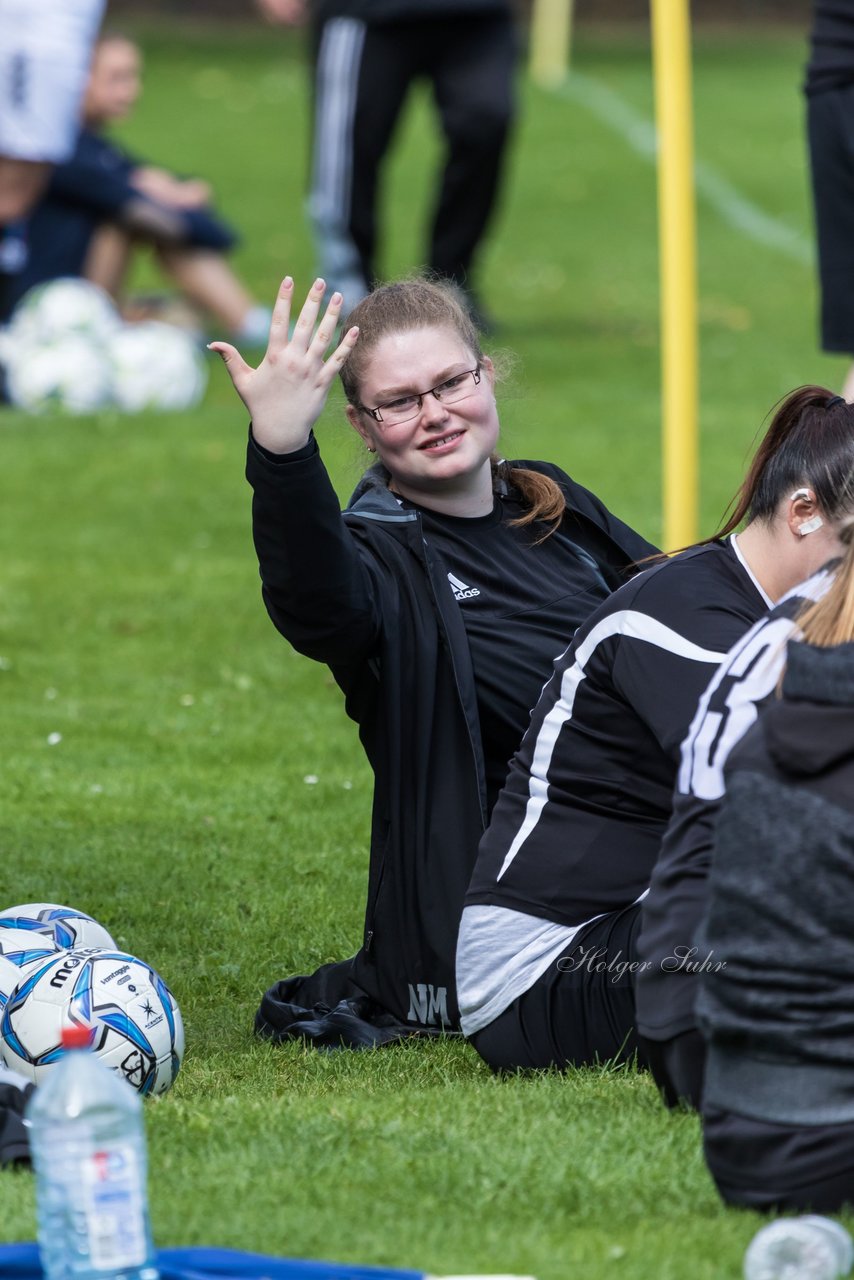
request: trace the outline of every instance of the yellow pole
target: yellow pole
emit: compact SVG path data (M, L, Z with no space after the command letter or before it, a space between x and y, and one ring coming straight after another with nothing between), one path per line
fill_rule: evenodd
M573 0L534 0L531 16L529 66L531 78L539 86L547 88L560 83L566 76L568 71L572 22Z
M697 414L698 390L696 242L692 131L690 18L689 0L651 0L656 111L659 144L658 173L661 302L663 494L663 547L670 549L688 544L697 537L697 475L698 471Z

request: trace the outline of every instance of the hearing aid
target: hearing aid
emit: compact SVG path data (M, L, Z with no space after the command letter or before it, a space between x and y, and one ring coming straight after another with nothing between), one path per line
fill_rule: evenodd
M821 528L824 522L821 516L817 515L801 524L797 529L799 536L805 536ZM790 501L794 501L800 499L810 502L814 501L811 491L806 488L800 488L791 495Z

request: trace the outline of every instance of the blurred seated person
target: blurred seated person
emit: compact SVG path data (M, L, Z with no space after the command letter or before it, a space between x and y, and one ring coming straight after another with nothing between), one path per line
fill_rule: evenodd
M188 302L226 327L233 336L251 344L267 343L270 310L257 305L224 258L237 240L234 231L210 210L211 190L207 183L144 164L103 133L104 127L127 116L140 93L141 57L138 47L124 35L105 34L97 41L82 107L83 124L72 157L54 169L47 191L19 232L26 240L22 269L14 276L6 303L7 313L31 286L63 276L82 276L99 285L119 301L134 250L143 245L151 248L162 271L177 287Z

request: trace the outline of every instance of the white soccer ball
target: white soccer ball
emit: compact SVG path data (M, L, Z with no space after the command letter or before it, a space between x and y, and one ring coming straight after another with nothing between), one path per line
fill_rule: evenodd
M7 341L13 350L44 346L73 333L94 343L103 342L122 324L118 310L110 296L96 285L77 277L64 277L34 287L27 292L15 308L9 324Z
M108 345L113 373L113 396L118 407L126 412L182 410L194 406L201 400L207 385L208 370L197 341L188 331L156 320L127 325L113 334Z
M143 1095L163 1093L172 1085L180 1067L184 1050L184 1030L178 1005L161 977L145 962L111 948L80 948L60 953L31 969L11 992L0 1020L0 1041L7 1066L40 1084L61 1056L62 1029L70 1024L91 1027L93 1052Z
M52 938L15 928L0 929L0 1017L12 992L34 967L52 958L63 949ZM0 1059L2 1059L2 1042L0 1042Z
M35 939L41 937L53 940L59 948L68 949L83 947L105 947L117 950L117 944L105 927L89 915L72 907L48 903L29 903L8 908L0 912L0 943L7 930L25 930L30 932Z
M44 343L14 343L7 353L7 389L10 400L17 407L31 413L43 413L51 410L79 414L95 412L111 404L112 372L110 363L101 345L82 333L71 333Z

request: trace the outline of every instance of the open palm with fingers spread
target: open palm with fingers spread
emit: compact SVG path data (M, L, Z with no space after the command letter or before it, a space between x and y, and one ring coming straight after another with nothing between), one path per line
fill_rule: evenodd
M236 391L251 415L253 435L259 445L275 453L289 453L303 447L325 404L332 381L358 340L358 328L350 329L329 357L325 358L339 322L344 297L335 292L319 321L326 282L317 279L308 294L289 338L289 327L294 287L293 279L288 275L282 282L273 311L266 355L256 369L248 365L234 346L219 340L208 345L222 356Z

